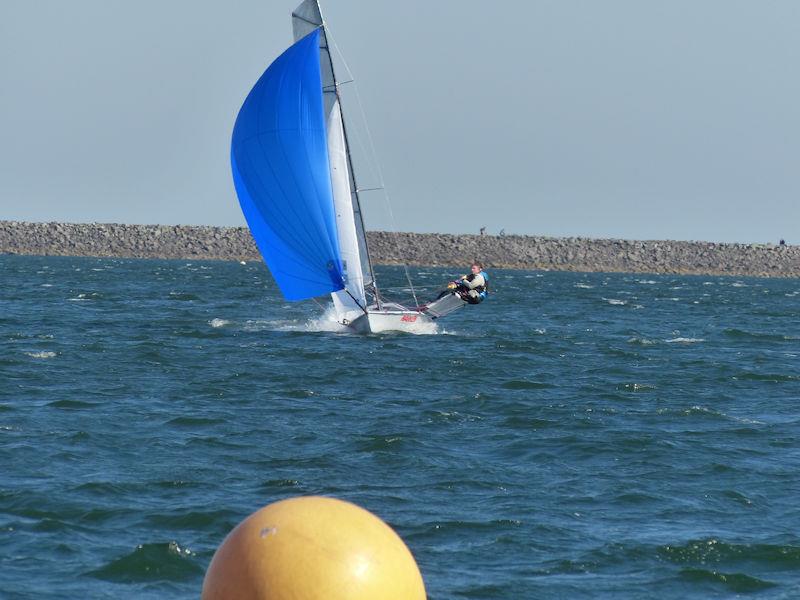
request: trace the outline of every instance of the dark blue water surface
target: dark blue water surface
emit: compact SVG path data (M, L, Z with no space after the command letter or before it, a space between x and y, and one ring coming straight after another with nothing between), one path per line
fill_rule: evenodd
M420 565L431 598L796 598L800 593L800 280L492 271L495 292L488 302L450 315L433 335L390 334L364 337L334 333L315 304L283 302L262 264L27 257L0 257L0 596L4 598L197 598L213 551L238 521L265 504L291 496L320 493L350 500L383 517L403 536ZM455 271L414 267L410 274L427 298ZM378 268L379 281L406 298L402 269Z

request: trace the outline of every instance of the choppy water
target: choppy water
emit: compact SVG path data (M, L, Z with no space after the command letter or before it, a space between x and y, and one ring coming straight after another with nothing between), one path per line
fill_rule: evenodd
M4 598L195 598L199 593L205 568L224 535L247 514L276 499L303 494L326 494L349 499L380 515L397 529L417 557L431 598L726 598L740 595L771 599L800 597L800 281L691 277L493 271L493 299L451 316L437 334L358 337L334 333L313 303L289 304L278 297L262 264L0 257L0 596ZM429 295L452 274L443 269L411 269ZM382 267L378 277L404 297L402 270Z

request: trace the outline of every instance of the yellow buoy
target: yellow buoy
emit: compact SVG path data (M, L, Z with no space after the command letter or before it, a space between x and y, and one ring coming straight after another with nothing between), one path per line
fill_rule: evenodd
M424 600L426 595L422 578L415 560L402 540L387 524L371 513L351 503L331 498L310 496L287 499L267 506L249 516L228 535L216 552L207 571L203 585L202 600Z

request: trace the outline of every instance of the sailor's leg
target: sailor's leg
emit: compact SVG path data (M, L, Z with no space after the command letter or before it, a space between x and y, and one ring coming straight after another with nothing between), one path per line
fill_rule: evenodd
M479 304L482 299L479 295L475 290L469 290L466 294L462 294L462 298L469 304Z

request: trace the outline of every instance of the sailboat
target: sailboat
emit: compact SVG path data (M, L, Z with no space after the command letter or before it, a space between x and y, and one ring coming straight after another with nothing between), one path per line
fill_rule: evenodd
M315 298L330 294L337 321L358 333L376 333L384 331L417 331L466 304L460 297L451 294L427 305L409 307L385 299L379 290L367 243L361 205L334 66L318 0L304 0L292 13L294 43L265 70L245 99L234 125L231 148L232 175L240 204L254 240L284 298L291 301Z

